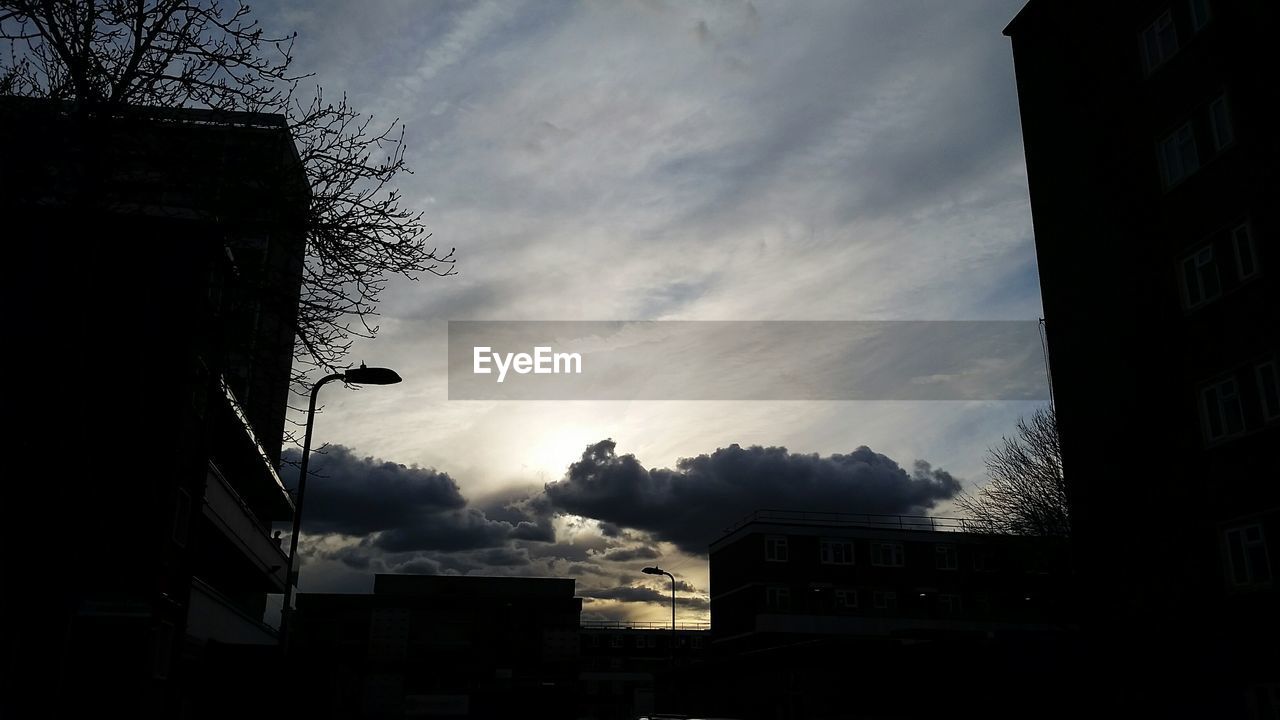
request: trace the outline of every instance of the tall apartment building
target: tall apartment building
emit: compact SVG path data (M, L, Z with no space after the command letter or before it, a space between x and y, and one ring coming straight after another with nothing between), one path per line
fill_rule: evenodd
M1280 385L1277 379L1280 339L1278 140L1276 121L1275 3L1262 0L1144 0L1122 3L1031 0L1004 31L1012 39L1051 369L1066 475L1072 488L1075 555L1090 651L1081 686L1139 715L1274 718L1280 711L1280 602L1276 578L1280 566Z
M278 475L309 190L284 118L269 115L141 108L94 112L58 103L5 98L0 104L0 202L12 277L6 288L15 317L8 342L24 358L22 376L8 395L20 427L21 478L6 504L11 528L31 528L25 517L38 517L43 527L26 533L5 580L8 701L34 717L104 713L133 717L199 717L262 712L258 697L279 697L275 631L263 622L267 595L283 592L289 561L267 529L290 518L294 507Z

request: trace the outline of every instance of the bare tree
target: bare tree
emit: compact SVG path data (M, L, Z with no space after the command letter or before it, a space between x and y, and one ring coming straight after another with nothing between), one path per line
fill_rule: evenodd
M985 533L1048 536L1067 536L1070 529L1070 512L1066 481L1064 477L1055 413L1051 407L1036 409L1030 418L1020 418L1017 427L1017 437L1004 437L1000 446L989 450L985 461L990 481L974 494L963 493L955 503L969 515L964 524L968 530Z
M296 328L294 389L304 388L310 370L335 371L348 353L354 336L371 337L378 331L372 320L387 280L396 276L415 279L425 272L441 276L453 274L453 249L444 254L428 244L421 213L404 206L394 180L411 171L404 159L404 129L397 120L383 126L351 107L345 98L327 102L320 88L307 100L299 96L299 83L307 77L291 73L293 35L266 34L243 2L224 3L217 0L5 0L0 6L0 79L0 92L69 102L76 112L93 113L128 105L278 113L287 118L310 185L303 287Z

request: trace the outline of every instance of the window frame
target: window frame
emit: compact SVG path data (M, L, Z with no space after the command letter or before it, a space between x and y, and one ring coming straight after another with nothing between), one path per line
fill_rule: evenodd
M1268 548L1265 537L1265 531L1261 523L1251 523L1224 529L1224 548L1226 560L1227 579L1234 588L1244 588L1268 586L1274 582L1274 574L1271 567ZM1232 535L1237 535L1240 539L1240 554L1241 566L1237 567L1232 546ZM1255 569L1254 561L1258 558L1250 553L1250 548L1261 548L1261 565ZM1248 536L1250 530L1256 530L1256 539L1250 540ZM1266 577L1260 578L1262 569L1265 569ZM1238 579L1242 573L1245 579Z
M872 565L878 567L905 567L905 549L903 543L890 541L873 541L872 546ZM884 548L890 548L892 557L890 558L890 562L882 562L881 551Z
M1254 364L1254 372L1255 380L1258 386L1259 401L1264 421L1269 422L1280 419L1280 368L1277 368L1277 362L1273 359ZM1269 376L1271 386L1270 390L1276 397L1276 402L1273 406L1268 398L1268 391L1267 382Z
M1188 14L1193 34L1198 33L1205 28L1213 17L1213 13L1209 0L1188 0Z
M1199 247L1190 253L1183 256L1178 265L1184 307L1189 310L1199 308L1220 298L1222 294L1222 279L1219 270L1219 264L1216 260L1213 243L1209 243ZM1213 291L1209 292L1209 284L1204 280L1210 271L1213 276ZM1196 297L1192 298L1192 287L1190 283L1188 269L1195 280Z
M960 594L956 593L938 593L936 600L936 606L940 614L951 616L959 615L962 611L962 599ZM944 603L946 607L944 611Z
M780 585L768 585L765 589L765 606L767 609L784 611L791 609L791 593L789 587Z
M939 543L935 545L935 569L951 571L957 571L959 568L959 555L957 546L949 543ZM949 563L945 565L942 562L944 556L949 557Z
M1178 125L1175 129L1161 137L1157 143L1157 149L1163 187L1167 191L1177 186L1199 170L1201 166L1198 145L1195 135L1194 121L1189 119ZM1176 178L1173 174L1171 160L1176 160L1178 173ZM1190 149L1191 166L1184 162L1187 158L1186 147Z
M897 608L897 592L893 590L873 590L873 605L874 609L885 610Z
M1240 389L1240 384L1234 376L1229 376L1202 385L1199 391L1200 403L1202 415L1204 436L1207 442L1211 444L1226 440L1243 434L1247 429ZM1224 400L1227 396L1234 399L1236 415L1239 419L1238 429L1232 431L1229 427ZM1213 429L1214 413L1216 409L1218 422L1222 431L1214 435ZM1220 389L1229 385L1232 389L1230 395L1220 392ZM1214 393L1212 403L1210 393Z
M1235 134L1231 116L1231 110L1226 93L1222 93L1209 102L1207 111L1210 136L1216 153L1220 153L1234 145L1235 141ZM1219 107L1222 109L1220 118L1214 109ZM1225 134L1225 139L1220 136Z
M1177 34L1177 29L1173 19L1171 9L1166 9L1156 16L1154 20L1143 28L1139 34L1139 42L1145 75L1149 76L1175 56L1181 48L1181 44ZM1172 48L1166 52L1161 34L1163 30L1168 30L1172 39ZM1153 61L1153 50L1160 56Z
M765 560L768 562L775 562L784 563L789 561L789 546L787 536L783 535L767 535L765 538Z
M840 610L855 609L858 607L858 590L854 588L837 588L833 593L836 609Z
M855 565L855 558L854 543L851 539L831 538L821 538L819 544L819 558L820 564L831 565ZM840 546L848 551L844 559L837 559L834 552L827 551L835 546Z
M1248 280L1259 275L1261 271L1258 261L1253 235L1251 222L1247 220L1234 226L1229 233L1236 260L1237 278L1242 281ZM1245 250L1248 254L1250 269L1246 272L1244 265Z

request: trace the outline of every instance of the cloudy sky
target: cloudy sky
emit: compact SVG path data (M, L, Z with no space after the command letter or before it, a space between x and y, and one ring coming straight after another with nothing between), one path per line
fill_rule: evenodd
M404 384L355 392L330 385L314 433L330 450L314 463L326 478L309 487L302 591L367 592L374 571L575 576L589 616L662 620L664 587L638 571L655 562L677 574L687 619L705 618L707 575L704 548L733 518L760 507L946 515L955 491L983 483L982 456L1034 402L450 401L446 390L448 320L1036 320L1040 305L1010 46L1001 32L1023 0L815 2L511 2L283 2L256 6L267 29L298 30L297 67L379 119L405 122L412 174L399 184L409 205L422 209L435 241L458 252L458 276L392 284L385 295L378 338L357 344L351 360L397 368Z

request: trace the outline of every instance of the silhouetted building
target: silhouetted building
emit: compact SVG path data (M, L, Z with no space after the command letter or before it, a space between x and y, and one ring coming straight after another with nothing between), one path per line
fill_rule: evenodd
M953 635L986 635L1066 623L1070 602L1066 596L1069 559L1064 539L981 535L962 532L958 519L763 510L755 512L710 545L711 601L713 645L718 653L735 653L796 643L812 637L849 636L904 639Z
M576 707L581 599L575 597L575 580L553 578L400 575L377 574L373 594L299 594L291 652L303 664L305 681L296 694L307 717L376 718L421 715L464 717L505 717L531 713L540 717L572 717Z
M578 717L600 720L631 720L639 715L663 709L657 706L658 683L671 673L703 661L709 656L710 631L708 623L677 623L674 631L669 623L617 621L584 621L581 626Z
M700 711L751 717L898 717L941 712L982 713L988 717L1053 715L1056 709L1036 698L1060 689L1055 671L1071 654L1069 549L1064 539L967 534L956 519L764 510L749 515L710 545L712 661L701 677L689 676L685 685L710 687Z
M1150 716L1275 717L1280 711L1280 618L1276 558L1280 557L1280 388L1276 375L1280 332L1277 239L1280 218L1274 41L1278 4L1265 0L1146 0L1123 3L1032 0L1007 27L1015 61L1049 354L1066 477L1072 492L1075 553L1090 649L1081 681L1118 711Z
M27 319L12 336L30 365L11 391L25 450L39 469L15 490L12 506L40 516L50 527L6 575L23 580L23 595L8 581L5 593L21 610L7 612L8 682L56 716L106 713L131 717L243 714L257 690L279 695L272 673L278 638L263 621L267 594L283 592L288 560L268 532L271 522L290 519L293 505L277 474L292 359L293 326L299 294L308 188L289 131L279 115L140 108L103 111L50 102L0 98L0 136L4 145L0 192L10 268L21 269L8 288Z

